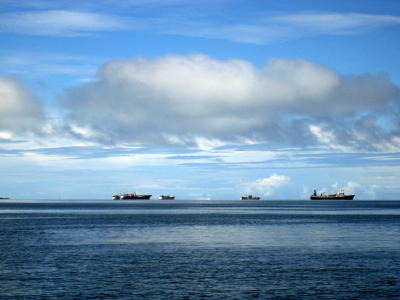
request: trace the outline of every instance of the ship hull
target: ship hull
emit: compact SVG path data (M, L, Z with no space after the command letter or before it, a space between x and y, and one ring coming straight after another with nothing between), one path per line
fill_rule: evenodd
M149 200L151 196L152 195L125 195L121 197L121 200Z
M115 200L148 200L150 199L152 195L146 195L133 193L131 194L117 194L112 196L112 199Z
M310 200L353 200L355 195L347 195L341 196L331 195L327 195L317 196L311 195L310 198Z
M241 197L240 200L245 200L249 201L254 200L260 200L260 197L251 197L243 196L245 197Z

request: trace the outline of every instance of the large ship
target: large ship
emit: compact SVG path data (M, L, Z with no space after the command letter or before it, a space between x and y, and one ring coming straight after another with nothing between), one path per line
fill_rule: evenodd
M148 200L150 199L152 195L148 195L132 193L125 193L123 194L116 194L112 196L113 200Z
M328 194L322 193L318 195L317 194L316 190L313 191L315 192L311 195L310 196L310 200L353 200L355 194L345 194L343 190L337 192L333 194Z
M175 196L165 195L161 195L157 198L160 200L174 200L175 198Z
M260 200L260 197L258 196L247 195L240 197L240 200Z

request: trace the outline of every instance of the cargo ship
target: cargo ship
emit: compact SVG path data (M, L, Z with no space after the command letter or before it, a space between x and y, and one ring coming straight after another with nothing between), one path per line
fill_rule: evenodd
M260 200L260 197L258 196L247 195L240 197L240 200Z
M112 196L113 200L148 200L150 199L152 195L148 195L132 193L125 193L123 194L116 194Z
M160 200L174 200L175 198L175 196L165 195L161 195L157 198Z
M315 192L311 195L310 196L310 200L353 200L355 194L345 194L343 190L339 191L334 194L328 194L322 193L318 195L317 194L316 190L313 191Z

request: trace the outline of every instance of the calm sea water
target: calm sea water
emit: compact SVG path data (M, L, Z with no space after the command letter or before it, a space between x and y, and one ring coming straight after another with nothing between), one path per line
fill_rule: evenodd
M113 201L0 201L0 299L9 299L243 299L400 299L400 201L351 201L347 202L291 201Z

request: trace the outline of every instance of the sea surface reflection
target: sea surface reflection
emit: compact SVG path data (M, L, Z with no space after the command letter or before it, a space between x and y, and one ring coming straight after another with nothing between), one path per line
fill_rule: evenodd
M0 202L0 296L6 298L52 298L71 299L75 298L140 299L247 299L251 298L268 299L332 299L357 298L362 299L397 298L400 293L399 268L400 254L400 202L392 201L248 201L99 201L10 201Z

